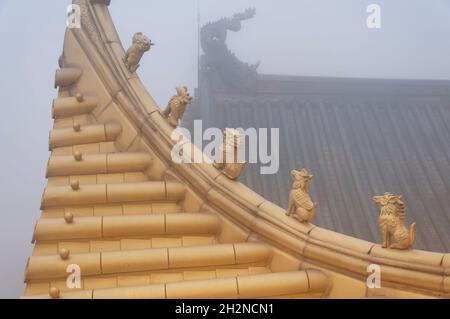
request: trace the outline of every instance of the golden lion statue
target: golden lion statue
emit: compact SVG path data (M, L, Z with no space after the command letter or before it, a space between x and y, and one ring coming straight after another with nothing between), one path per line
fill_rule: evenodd
M140 65L139 63L143 56L145 52L149 51L154 44L151 40L142 33L140 32L134 34L131 47L127 51L123 59L126 66L128 70L132 73L136 72Z
M293 213L301 222L306 223L310 221L314 217L317 204L313 202L309 194L309 187L310 183L313 178L313 175L310 175L307 170L303 169L300 172L295 170L291 170L291 174L295 179L289 197L288 202L288 206L286 215L290 217Z
M382 235L383 241L382 247L403 250L410 249L413 245L415 241L415 231L416 223L412 223L408 232L404 224L405 216L405 205L402 200L402 196L397 196L390 193L386 193L382 196L374 196L373 201L381 208L379 220L379 223ZM390 245L391 238L392 236L396 242Z
M179 122L182 118L186 109L187 105L192 102L192 98L188 92L188 88L184 86L176 88L177 94L171 98L166 108L162 113L163 116L168 119L169 124L175 127L178 126Z
M239 158L239 153L245 145L245 137L241 135L238 131L234 129L227 128L224 130L223 141L220 151L221 153L221 160L213 164L216 169L220 170L226 176L230 179L235 180L239 178L243 171L247 163L248 162L243 161L241 162Z

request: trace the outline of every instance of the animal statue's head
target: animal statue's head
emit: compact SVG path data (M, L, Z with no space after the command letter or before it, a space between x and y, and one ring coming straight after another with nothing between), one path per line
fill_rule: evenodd
M132 41L134 45L136 45L141 52L146 52L150 50L151 46L155 45L149 38L142 33L140 32L134 34L133 39Z
M381 207L382 213L385 212L389 214L404 214L405 205L402 199L402 195L395 195L391 193L387 192L383 195L379 196L374 196L373 199L374 203Z
M292 169L291 174L295 179L293 184L293 188L300 188L306 191L309 191L309 186L314 176L309 174L309 172L305 169L300 170L302 171L293 170Z
M191 103L192 102L192 98L188 92L188 91L187 87L183 86L181 86L176 88L177 96L180 102L186 105Z
M253 17L256 13L256 9L254 8L248 8L242 13L235 14L234 13L233 18L224 20L226 21L226 25L228 30L236 32L241 30L241 21L249 19Z

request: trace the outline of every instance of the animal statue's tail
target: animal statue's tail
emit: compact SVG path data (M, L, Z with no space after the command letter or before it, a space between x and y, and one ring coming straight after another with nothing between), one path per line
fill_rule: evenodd
M415 241L415 234L416 224L415 222L411 224L409 231L409 242L410 240L409 246L412 247Z

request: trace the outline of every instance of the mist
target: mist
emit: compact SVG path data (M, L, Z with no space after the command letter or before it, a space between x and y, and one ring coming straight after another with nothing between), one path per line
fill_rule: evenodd
M240 60L251 63L261 62L259 73L269 74L337 77L419 79L450 80L450 3L445 0L369 0L283 0L200 1L192 0L137 0L123 1L113 0L109 8L123 44L127 48L135 31L142 31L157 44L143 58L138 73L148 90L160 106L164 107L178 85L186 85L192 93L197 85L198 37L199 25L232 15L249 7L256 7L256 17L244 22L241 32L229 33L228 46ZM38 218L41 195L46 184L45 170L48 159L48 132L51 128L51 103L57 92L53 87L54 74L62 49L65 26L66 8L70 1L52 0L0 0L0 37L2 41L0 53L1 143L1 167L0 192L1 196L0 247L0 298L18 298L23 292L23 274L27 258L32 252L31 239L35 223ZM366 24L367 6L374 2L381 6L381 29L369 29Z

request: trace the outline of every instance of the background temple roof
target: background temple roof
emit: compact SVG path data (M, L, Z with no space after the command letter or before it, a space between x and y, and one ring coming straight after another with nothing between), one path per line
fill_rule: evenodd
M291 169L307 168L315 177L312 186L312 198L320 204L313 224L371 241L379 242L378 218L379 210L372 202L371 197L388 191L404 195L407 207L407 226L413 221L417 222L417 248L438 251L450 251L450 164L450 81L343 79L263 75L259 78L257 91L252 93L220 93L207 86L208 81L201 82L200 95L209 95L210 107L206 119L198 107L193 107L188 119L201 118L210 125L221 127L255 127L280 128L280 171L275 175L260 175L258 165L249 165L241 178L243 182L267 198L284 207L292 184Z

